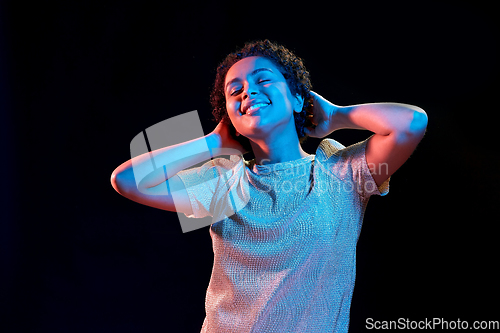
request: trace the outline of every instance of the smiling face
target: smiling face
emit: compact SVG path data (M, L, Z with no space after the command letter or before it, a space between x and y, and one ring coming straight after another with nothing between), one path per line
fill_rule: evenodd
M286 135L297 135L293 113L302 109L303 101L300 96L293 96L284 77L277 67L267 58L252 55L237 62L227 72L224 89L228 115L237 131L251 140L269 138Z

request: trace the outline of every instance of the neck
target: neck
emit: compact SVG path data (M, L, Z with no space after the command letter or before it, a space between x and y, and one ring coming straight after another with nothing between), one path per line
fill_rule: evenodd
M265 164L281 163L296 160L310 155L303 150L297 136L295 136L295 140L285 137L281 137L284 139L276 139L270 142L262 141L250 141L255 157L255 163L260 165Z

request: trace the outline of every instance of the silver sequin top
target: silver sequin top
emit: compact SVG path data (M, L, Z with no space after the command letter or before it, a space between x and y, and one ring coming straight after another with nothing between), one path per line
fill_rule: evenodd
M323 139L315 154L291 162L257 165L238 156L214 159L199 167L177 173L186 186L193 210L191 217L213 216L213 222L209 229L213 244L214 260L213 269L205 300L206 315L201 332L219 333L226 332L348 332L350 306L355 281L356 245L360 232L365 209L371 194L384 195L388 193L389 180L377 188L368 168L365 157L366 140L346 148L332 139Z

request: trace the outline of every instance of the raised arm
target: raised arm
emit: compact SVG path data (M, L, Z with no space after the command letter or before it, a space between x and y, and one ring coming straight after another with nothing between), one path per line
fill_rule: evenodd
M425 132L427 124L427 116L423 109L416 106L398 103L376 103L347 106L337 106L312 91L314 99L312 122L318 126L306 130L311 137L323 137L336 130L345 128L369 130L374 133L367 145L366 160L375 181L379 186L388 178L407 160L422 138ZM380 167L381 163L385 167Z
M212 132L202 137L175 145L155 150L138 156L123 163L114 170L111 176L111 184L118 193L129 199L145 205L165 210L191 214L191 208L188 196L183 183L177 175L178 172L219 155L240 153L244 150L239 143L230 135L227 125L221 122ZM151 161L154 157L156 169L151 171ZM139 174L140 181L135 181Z

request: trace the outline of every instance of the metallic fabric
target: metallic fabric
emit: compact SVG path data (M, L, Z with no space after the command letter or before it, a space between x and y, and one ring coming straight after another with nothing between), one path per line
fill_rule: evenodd
M224 332L348 332L350 306L355 282L356 260L356 245L360 232L365 209L371 194L384 195L388 193L389 179L378 188L374 182L365 159L365 149L368 139L346 148L332 139L323 139L315 154L289 162L258 165L239 156L231 156L229 160L222 158L213 159L202 166L177 173L186 186L193 210L191 217L213 216L213 222L209 229L213 244L214 260L213 269L205 300L206 315L201 332L219 333ZM226 214L231 203L235 208L232 215Z

